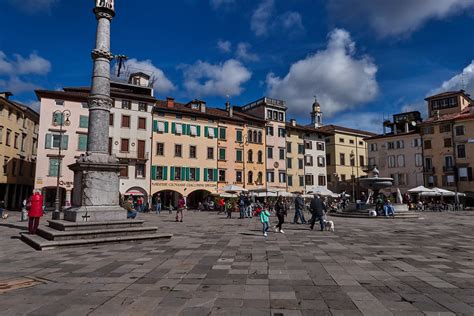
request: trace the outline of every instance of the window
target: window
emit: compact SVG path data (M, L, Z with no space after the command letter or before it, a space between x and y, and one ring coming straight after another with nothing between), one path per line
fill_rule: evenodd
M306 185L310 186L314 185L314 176L312 175L305 175L305 181Z
M256 143L258 139L258 135L257 137L258 134L257 131L253 131L253 139L255 143Z
M225 182L226 180L226 170L219 170L218 173L218 178L219 176L218 181L221 182Z
M226 160L226 149L224 148L219 148L219 160L224 161Z
M285 137L285 129L283 128L278 128L278 137Z
M455 135L457 136L461 136L465 134L464 131L464 126L456 126L455 129Z
M128 166L122 166L124 167L120 167L120 177L123 178L128 178Z
M308 166L312 166L314 165L313 160L313 156L305 156L305 165Z
M130 116L124 115L122 115L121 126L123 128L130 128Z
M286 145L287 151L287 153L291 153L292 151L292 144L289 142L287 142L287 147Z
M26 139L27 135L26 134L22 134L21 143L20 147L21 151L25 151L25 147Z
M145 130L146 128L146 118L140 117L138 119L138 129L142 129Z
M182 145L179 144L175 144L175 152L174 156L177 157L182 157Z
M6 134L6 146L11 146L11 130L9 129L7 129Z
M350 144L354 144L354 140L352 139L350 139L349 142Z
M55 100L55 104L58 106L64 106L64 101L62 100Z
M322 156L318 156L317 161L318 167L324 167L325 165L325 158Z
M288 174L287 179L288 186L293 186L293 176L291 175L289 175Z
M219 131L219 139L222 140L226 140L226 129L224 128L220 128Z
M252 184L253 182L253 172L251 171L248 172L247 180L248 184Z
M237 130L236 133L236 141L240 143L243 141L243 134L242 130Z
M0 126L0 144L4 143L3 142L3 126Z
M310 141L306 141L304 142L305 148L305 149L309 149L310 151L312 148L312 142Z
M371 152L377 151L377 143L371 143L369 147Z
M292 167L292 159L291 158L287 158L287 168L291 169Z
M279 183L286 183L286 173L284 172L279 172Z
M81 128L88 128L88 123L89 117L87 116L80 115L79 126Z
M164 143L156 143L157 147L156 155L159 156L164 156Z
M425 169L428 170L433 169L433 167L432 158L425 158Z
M285 158L285 150L284 148L280 148L279 151L279 158L280 160L284 160Z
M252 143L253 141L253 134L251 130L248 131L248 136L247 138L248 142Z
M200 136L200 131L198 134L198 127L199 129L201 128L195 125L188 125L188 135L195 136Z
M396 157L394 156L388 156L388 167L391 168L395 168L396 166Z
M204 169L205 173L205 181L215 181L215 179L217 176L217 169L216 171L216 175L214 172L215 169Z
M18 149L19 145L18 143L19 139L19 135L20 134L16 133L14 135L14 148L17 149Z
M109 126L114 126L114 115L115 114L111 113L109 115Z
M207 150L207 159L212 160L214 159L214 148L212 147L208 147Z
M260 130L258 133L258 137L257 141L259 144L263 143L262 137L262 133Z
M267 126L266 128L266 132L268 136L273 136L274 134L274 128L271 126Z
M326 176L322 175L319 175L318 178L318 185L321 186L325 186L326 184Z
M147 104L145 103L140 102L138 105L138 110L140 111L147 112Z
M346 181L346 175L345 174L341 174L341 181Z
M197 147L192 145L191 145L189 149L189 158L196 158L197 156Z
M266 181L269 183L274 183L275 181L274 176L274 172L272 171L267 171L267 177Z
M159 166L153 166L152 168L152 180L167 180L167 167ZM154 176L153 174L154 172L155 174Z
M242 183L242 171L236 171L236 183Z
M302 187L304 186L304 179L305 181L304 176L299 176L299 186Z
M423 165L423 158L422 154L415 154L415 166L418 167L422 167Z
M444 141L444 147L452 147L452 143L451 138L445 138Z
M460 158L466 158L466 156L465 145L463 144L461 145L457 145L457 157Z
M369 158L368 163L369 163L369 167L374 167L375 165L375 158Z
M46 134L45 143L45 148L48 149L59 149L60 145L62 149L66 150L68 146L68 135L63 135L62 138L60 134Z
M462 167L464 168L459 168L458 171L459 180L462 181L471 181L473 180L472 171L472 167L467 167L469 168Z
M278 112L277 111L273 111L272 115L273 113L273 117L272 117L274 121L275 119L275 122L278 118Z
M451 125L449 124L442 124L444 125L440 125L439 128L440 133L446 133L451 132Z
M249 150L247 154L248 154L247 161L250 163L254 162L253 161L253 151L251 150Z
M236 152L236 162L240 162L239 163L243 162L243 151L239 149L237 149Z
M126 100L122 100L122 109L125 109L130 110L131 108L131 101Z
M198 177L199 171L196 171L200 169L196 168L189 168L185 171L187 172L187 177L186 179L190 181L199 181Z
M55 158L50 158L49 161L49 167L48 176L53 177L57 177L59 172L59 159Z
M121 139L121 144L120 151L123 152L129 152L129 139Z
M365 165L365 157L361 155L359 157L359 166L364 167Z
M342 143L344 143L344 141L345 143L344 138L339 138L339 142Z
M9 157L4 157L3 168L3 174L6 175L8 174L8 165Z
M182 174L182 170L183 171L181 167L172 167L173 172L172 173L173 179L176 180L184 180L184 175Z
M279 121L282 122L284 121L284 116L282 112L279 112Z
M78 137L78 150L81 151L86 151L87 149L87 135L79 134Z
M263 182L263 174L262 172L258 172L256 182L256 184L261 185Z
M414 148L421 146L421 139L415 138L417 139L413 139L412 142L412 147L416 147Z
M359 141L359 145L362 146L364 145L363 141Z
M343 165L341 166L345 165L345 155L344 153L340 153L340 165Z
M298 154L304 154L305 152L305 145L303 144L298 144Z
M444 158L445 162L444 167L445 165L445 169L452 169L454 165L453 161L453 157L451 156L445 156Z
M398 155L397 159L397 163L398 167L403 167L405 166L405 162L404 155Z
M325 144L322 142L318 142L316 143L317 147L317 150L320 151L324 151Z
M432 126L427 126L429 127L424 127L423 130L423 134L427 135L428 134L434 134L434 127Z
M135 170L136 170L135 174L135 178L144 178L146 177L145 164L136 164L136 166Z
M273 147L267 147L267 156L269 159L273 159Z
M424 143L424 149L432 149L431 142L431 140L425 140Z
M259 164L263 163L263 153L262 151L258 151L258 163L261 163Z
M303 170L304 168L304 163L303 159L298 159L298 168L299 170Z

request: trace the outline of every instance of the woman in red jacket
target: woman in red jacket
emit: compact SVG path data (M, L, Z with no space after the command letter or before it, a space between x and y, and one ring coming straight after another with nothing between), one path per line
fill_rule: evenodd
M28 229L30 234L36 234L40 219L43 215L43 196L37 191L35 191L29 200L29 207L28 214L29 218Z

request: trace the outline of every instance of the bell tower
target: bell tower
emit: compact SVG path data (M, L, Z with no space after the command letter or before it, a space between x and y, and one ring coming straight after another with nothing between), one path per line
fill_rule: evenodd
M323 114L321 110L321 107L317 100L317 99L315 95L314 100L315 100L312 106L311 119L312 117L312 125L316 128L323 126L323 124L322 120Z

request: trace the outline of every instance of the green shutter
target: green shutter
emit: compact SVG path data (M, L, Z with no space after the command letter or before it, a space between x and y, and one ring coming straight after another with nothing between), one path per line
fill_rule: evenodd
M154 120L153 123L153 132L158 132L158 121Z
M157 166L152 166L152 175L151 173L152 180L156 180L157 176Z
M173 122L171 128L171 132L172 134L176 134L176 123Z
M241 162L242 160L242 150L237 150L236 153L236 160L237 162Z
M221 139L225 140L226 138L226 129L224 128L220 128L220 139Z
M57 113L53 113L53 124L59 126L59 125L63 125L64 121L64 115L63 117L62 113L56 112Z
M218 169L214 169L213 172L213 181L218 181Z
M187 135L187 127L186 129L187 125L185 124L181 124L182 128L182 132L181 135Z
M164 125L165 125L164 130L165 133L168 133L169 131L169 122L165 122Z
M190 179L190 169L188 166L186 169L185 167L185 171L186 177L185 176L186 181L189 181Z
M78 150L81 151L86 151L87 149L87 135L79 135Z
M89 118L88 116L82 116L81 114L80 118L80 122L79 127L82 128L88 128L88 124Z
M208 180L208 169L206 168L204 168L204 181L207 182Z
M68 148L68 135L63 135L61 139L62 140L61 147L62 150L67 150Z
M219 160L226 160L226 150L224 148L220 148L219 151Z
M168 168L169 167L165 166L163 168L163 180L167 180L168 176Z
M219 136L218 132L219 132L218 128L216 128L218 127L214 128L214 138L218 138Z
M49 176L56 177L57 177L58 173L58 159L50 159L49 162Z
M170 167L170 180L173 181L174 181L174 175L175 167Z
M200 137L201 135L201 126L196 126L197 133L197 137Z
M182 167L181 170L181 179L182 181L186 179L186 169L188 168Z
M198 183L200 180L200 168L196 168L195 177L197 178L195 179Z
M238 130L240 131L237 131L236 137L236 141L238 142L242 142L242 131Z
M209 136L209 130L207 129L210 129L206 126L205 125L204 131L204 135L207 139Z
M52 145L51 142L52 144L52 134L46 134L45 137L45 148L47 149L51 149Z

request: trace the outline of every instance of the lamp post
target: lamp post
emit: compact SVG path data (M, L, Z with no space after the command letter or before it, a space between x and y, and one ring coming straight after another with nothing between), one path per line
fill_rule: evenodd
M70 122L69 117L71 116L71 112L67 109L62 111L58 110L53 112L54 122L53 121L54 126L59 126L59 133L60 133L58 150L57 169L57 182L56 187L55 208L52 214L52 220L60 220L60 187L61 167L62 159L61 155L63 143L63 126L69 126Z
M355 180L354 173L355 157L354 152L355 151L351 150L350 157L350 161L352 169L352 173L351 177L352 183L352 198L354 204L355 202Z

